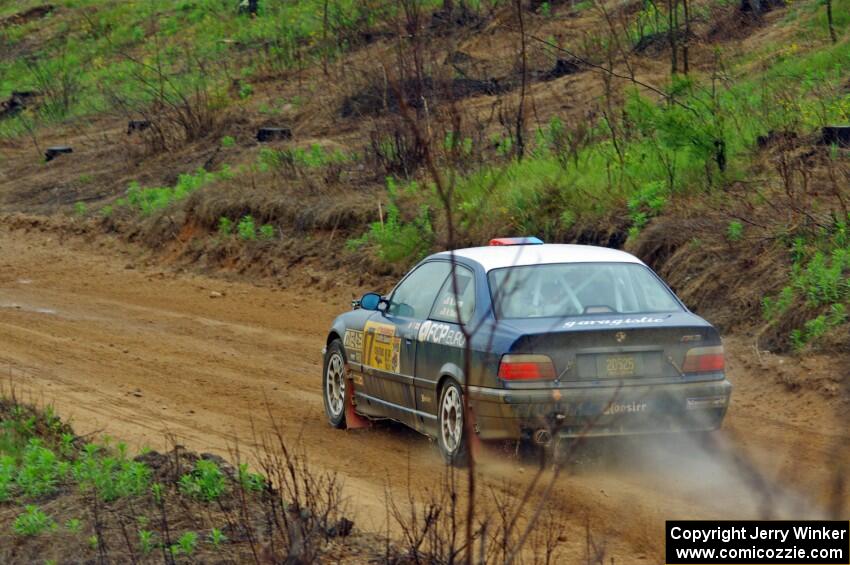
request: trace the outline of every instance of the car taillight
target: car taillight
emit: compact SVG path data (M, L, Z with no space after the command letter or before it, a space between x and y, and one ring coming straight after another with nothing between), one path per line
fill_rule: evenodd
M512 381L525 380L553 380L555 377L555 370L551 359L545 355L504 355L499 366L499 378Z
M715 346L711 347L706 347L692 348L687 352L682 369L683 373L693 373L716 372L723 371L725 367L724 351L722 346Z

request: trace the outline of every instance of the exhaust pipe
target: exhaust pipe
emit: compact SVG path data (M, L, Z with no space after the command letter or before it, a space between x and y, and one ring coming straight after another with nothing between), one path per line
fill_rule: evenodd
M535 431L533 435L533 439L534 443L540 446L548 446L551 442L552 436L549 430L544 428L542 428Z

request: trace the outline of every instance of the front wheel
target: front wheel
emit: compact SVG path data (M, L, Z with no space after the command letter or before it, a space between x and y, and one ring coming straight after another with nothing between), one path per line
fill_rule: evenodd
M463 393L461 388L455 381L448 381L443 388L440 396L439 415L438 445L443 458L448 464L460 467L467 465L469 456L468 442L464 417L464 410Z
M324 408L330 424L335 428L341 429L346 427L345 412L346 390L346 366L343 348L339 340L334 340L329 346L325 355L323 385Z

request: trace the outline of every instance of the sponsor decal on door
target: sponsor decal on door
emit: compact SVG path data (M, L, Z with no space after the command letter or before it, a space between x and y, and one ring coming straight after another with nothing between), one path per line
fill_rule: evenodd
M381 370L396 373L400 372L400 349L401 339L395 335L395 326L391 324L384 324L376 322L367 322L364 327L362 343L363 343L363 364Z

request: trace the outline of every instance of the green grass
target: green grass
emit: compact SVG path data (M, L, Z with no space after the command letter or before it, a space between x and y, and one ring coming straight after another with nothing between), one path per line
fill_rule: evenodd
M218 225L218 235L221 237L229 237L235 234L242 242L247 242L259 240L264 241L271 241L276 237L277 231L273 225L265 224L257 227L254 217L250 215L246 215L236 222L226 217L219 218Z
M308 149L296 147L279 150L270 148L262 148L259 152L257 158L257 168L262 172L282 170L289 168L302 168L315 169L337 164L339 165L351 162L357 159L356 155L344 153L338 149L330 152L317 144L313 144Z
M32 124L47 124L110 110L116 97L132 102L135 108L152 102L151 93L140 87L139 76L146 68L133 61L165 69L175 91L192 92L202 83L213 88L221 97L234 71L241 80L238 98L251 97L250 78L259 73L276 72L307 65L326 57L332 59L349 49L356 30L375 28L399 12L397 3L378 0L336 0L327 4L327 39L324 33L325 17L323 0L263 1L257 18L238 14L236 0L182 0L174 2L111 2L104 0L68 0L53 2L59 9L45 19L0 29L0 50L24 45L28 37L44 38L26 57L0 57L0 99L5 99L14 90L37 90L49 93L41 110L0 123L0 137L22 136ZM27 7L21 3L8 1L0 3L0 13L12 14ZM440 6L442 0L424 0L421 4L425 11ZM60 86L71 86L65 96L53 95ZM233 69L224 69L224 61L233 62Z
M80 446L68 428L48 410L40 411L17 404L9 404L0 397L0 502L35 502L56 494L63 488L76 490L82 494L94 494L104 502L145 496L150 493L159 501L166 494L161 484L152 482L152 471L146 464L129 458L125 444L109 445L108 441L102 444L90 443ZM230 489L230 484L240 484L247 491L257 492L265 488L266 482L262 476L251 472L244 465L239 467L238 477L232 482L213 461L198 460L193 470L179 479L179 490L183 495L208 502L216 500ZM39 513L34 509L26 514L25 520L37 521ZM80 520L68 521L67 530L79 529Z
M138 182L131 183L125 197L116 201L115 206L128 208L144 215L149 215L165 209L174 203L182 200L202 187L219 180L232 178L232 171L226 166L217 172L209 172L202 168L193 173L180 174L178 181L173 187L154 187L142 188Z
M781 323L785 315L791 312L808 312L811 317L802 327L793 328L789 336L792 345L797 349L801 349L825 336L831 330L848 323L847 309L850 305L850 238L848 231L849 217L843 220L839 219L827 228L821 228L818 233L810 237L797 236L789 247L792 265L789 283L775 296L768 296L763 299L762 308L764 319L770 323Z

